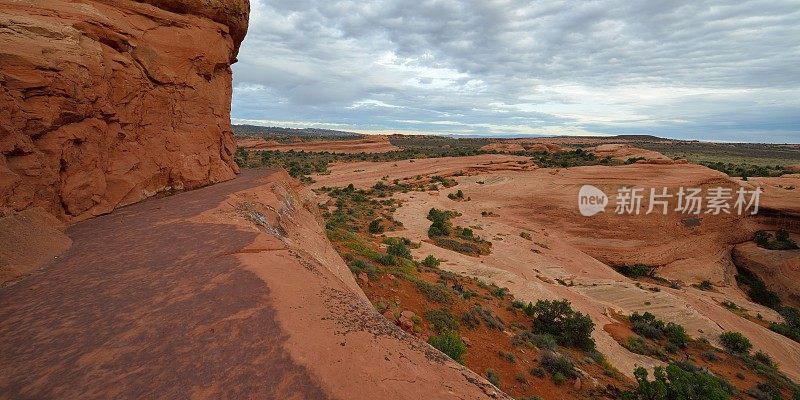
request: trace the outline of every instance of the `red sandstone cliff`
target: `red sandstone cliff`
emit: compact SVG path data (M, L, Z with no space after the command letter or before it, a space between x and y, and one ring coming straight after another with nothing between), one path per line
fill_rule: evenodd
M0 0L0 161L0 206L18 210L39 206L67 221L81 220L142 199L164 190L195 187L232 178L238 170L232 156L235 146L230 126L231 68L247 28L249 0L32 0L28 1Z

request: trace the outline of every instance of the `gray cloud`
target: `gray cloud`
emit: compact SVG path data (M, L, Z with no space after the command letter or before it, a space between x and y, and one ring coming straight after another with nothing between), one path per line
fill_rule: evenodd
M717 140L800 141L800 3L794 0L729 2L675 1L657 2L599 1L585 2L489 0L461 1L316 1L252 0L251 27L235 67L233 118L304 124L330 123L349 129L484 134L513 133L547 134L644 133Z

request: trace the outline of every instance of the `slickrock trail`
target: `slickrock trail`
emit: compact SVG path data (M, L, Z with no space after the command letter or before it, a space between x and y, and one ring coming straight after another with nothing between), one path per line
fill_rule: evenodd
M324 235L311 210L314 206L282 171L245 171L238 179L193 191L143 202L68 227L67 234L74 243L65 253L24 279L0 289L0 398L254 398L297 399L349 398L479 398L503 396L481 378L395 327L375 312Z

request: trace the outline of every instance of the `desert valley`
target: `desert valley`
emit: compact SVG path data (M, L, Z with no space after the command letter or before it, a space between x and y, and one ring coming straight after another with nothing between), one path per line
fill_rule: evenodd
M248 0L79 0L0 1L0 297L0 399L132 398L403 399L800 399L800 144L730 143L672 139L646 135L482 137L364 133L316 128L283 128L230 123L233 65L248 28Z

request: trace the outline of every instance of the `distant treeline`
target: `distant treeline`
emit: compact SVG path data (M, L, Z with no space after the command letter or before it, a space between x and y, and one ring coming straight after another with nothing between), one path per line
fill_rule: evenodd
M351 132L323 129L309 128L302 128L298 129L279 127L271 127L248 125L232 125L233 135L242 136L263 135L268 136L291 137L339 138L356 138L363 135Z

